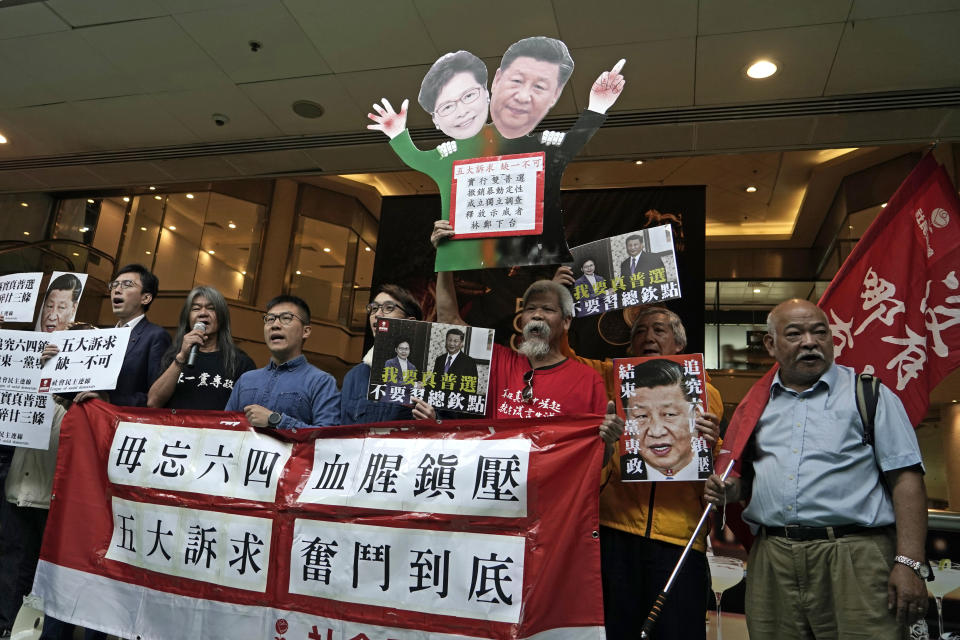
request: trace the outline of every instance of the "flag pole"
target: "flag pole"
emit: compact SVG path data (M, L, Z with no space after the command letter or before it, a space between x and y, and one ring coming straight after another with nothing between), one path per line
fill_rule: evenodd
M676 578L683 565L694 542L699 534L715 505L710 502L705 509L690 539L687 543L675 567L662 591L658 595L643 625L641 633L641 639L649 638ZM731 459L721 477L721 483L726 480L733 468L735 461Z

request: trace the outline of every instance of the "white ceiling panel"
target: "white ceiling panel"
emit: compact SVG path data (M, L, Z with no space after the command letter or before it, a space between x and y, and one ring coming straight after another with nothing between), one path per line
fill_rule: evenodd
M200 140L206 141L248 139L279 136L283 132L237 87L225 87L172 93L157 94L152 96L160 107L174 116ZM217 126L212 117L215 113L229 116L229 122L223 126Z
M188 13L194 11L205 11L211 9L215 9L229 7L239 7L244 5L257 4L262 0L155 0L157 4L164 7L169 13L173 14Z
M0 8L0 39L27 36L66 30L71 28L47 7L40 2L4 7Z
M117 186L144 187L160 181L172 179L155 164L149 161L137 162L105 163L104 164L86 165L88 170L102 179L104 183Z
M306 152L298 150L268 152L227 155L221 157L242 175L266 175L284 173L317 171L319 168L317 164Z
M231 81L213 61L171 17L159 18L85 28L77 31L93 47L110 60L131 78L127 92L156 92L229 85Z
M850 19L855 20L883 17L944 11L954 11L960 9L960 0L912 0L908 2L901 0L854 0Z
M320 53L333 70L338 73L351 71L432 63L439 55L416 11L411 0L397 0L390 2L375 0L354 0L347 2L317 2L313 0L283 0Z
M647 157L652 154L665 154L671 152L681 152L692 147L694 140L694 127L690 125L655 125L657 126L604 128L597 132L580 155L586 157L622 157L626 156Z
M44 168L32 169L28 172L31 178L43 184L60 189L69 188L82 188L103 186L100 177L92 173L82 166L66 166L68 167Z
M227 74L238 83L327 74L331 71L280 0L273 0L249 6L230 7L178 15L174 18ZM249 41L261 42L262 48L255 52L251 51Z
M826 89L826 95L855 93L871 91L887 91L927 87L957 86L960 82L960 11L946 12L855 21L846 26Z
M703 151L744 150L750 149L752 143L760 144L765 148L776 147L787 149L806 146L809 142L816 119L812 116L806 117L747 120L739 120L732 122L717 122L701 123L696 125L696 150Z
M480 57L500 58L507 48L516 41L529 36L547 36L557 38L558 32L550 0L528 0L521 2L510 0L487 0L479 11L476 5L466 7L461 3L444 0L414 0L416 8L439 54L462 49L469 51ZM497 68L493 65L491 73Z
M820 25L701 37L698 41L696 75L696 101L697 105L777 100L822 95L836 48L842 32L843 24ZM775 59L780 65L780 71L771 78L760 80L749 79L744 72L748 64L760 57Z
M862 145L930 140L935 137L941 123L952 111L947 109L919 109L861 113L855 117L833 116L820 116L812 136L812 143L816 145L838 144L850 140L860 140Z
M560 30L561 37L571 49L612 44L690 38L696 36L698 3L694 0L672 0L668 2L645 0L641 2L634 0L554 0L553 4Z
M9 192L26 191L33 191L39 188L45 187L46 185L34 179L26 173L14 171L0 171L0 190Z
M109 147L120 149L193 143L198 141L197 136L161 107L152 96L138 95L72 103L76 111L78 119L76 123L83 127L91 127L100 131L99 141Z
M404 97L410 100L408 112L408 128L434 127L431 117L420 107L417 98L423 77L429 67L422 66L397 69L387 69L341 74L336 75L355 104L359 106L358 117L350 127L362 127L372 123L366 116L372 109L372 104L384 98L388 99L395 110L399 110Z
M384 139L383 144L370 144L351 147L343 147L315 149L307 150L307 152L325 173L345 173L406 168ZM430 178L424 176L424 180L431 182Z
M135 91L130 86L130 78L113 66L108 59L85 41L79 31L75 30L0 41L0 80L4 89L0 93L0 107L24 106L128 94Z
M367 110L352 101L337 76L330 75L245 84L239 87L284 134L291 135L353 130L363 128ZM302 118L292 111L292 103L300 99L316 102L324 107L325 113L321 118L313 119Z
M693 105L694 91L693 75L696 43L692 37L686 39L618 45L572 50L576 68L571 80L574 86L573 96L581 110L587 108L590 92L593 84L602 72L611 69L619 59L626 58L626 63L622 72L626 82L623 92L610 111L618 111ZM661 64L649 64L650 59L660 60Z
M108 147L107 134L98 123L84 119L74 103L59 103L47 105L23 108L5 112L3 117L8 123L8 127L14 136L21 130L34 141L34 146L39 146L40 154L32 153L28 155L54 155L73 152L102 150ZM13 138L15 145L17 140Z
M113 23L157 17L169 13L162 5L152 0L84 0L80 2L73 0L46 0L45 4L74 27Z
M844 22L850 12L852 0L805 0L798 2L787 0L724 0L720 2L700 2L699 7L699 34L705 35L742 32L831 23Z
M241 177L236 169L219 157L198 157L194 158L183 158L172 160L157 160L153 162L159 170L170 176L170 182L176 182L202 180L231 179Z

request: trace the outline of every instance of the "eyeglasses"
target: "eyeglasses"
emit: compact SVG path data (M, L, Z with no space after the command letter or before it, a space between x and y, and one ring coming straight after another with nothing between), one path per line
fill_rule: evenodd
M475 87L463 93L460 97L455 100L445 102L437 106L433 115L440 117L448 117L454 113L457 108L458 103L469 104L477 100L485 90L481 87Z
M531 369L523 375L523 379L525 386L521 392L521 398L523 402L530 403L533 399L533 395L532 382L535 370Z
M365 307L368 315L383 311L383 313L388 314L392 313L398 309L404 310L402 305L389 301L382 303L371 302Z
M131 280L115 280L107 283L108 290L112 291L117 288L128 289L141 285Z
M282 326L289 326L295 318L301 321L305 326L308 322L292 312L284 312L279 314L274 314L268 313L263 316L263 320L265 325L273 324L275 321L279 321Z

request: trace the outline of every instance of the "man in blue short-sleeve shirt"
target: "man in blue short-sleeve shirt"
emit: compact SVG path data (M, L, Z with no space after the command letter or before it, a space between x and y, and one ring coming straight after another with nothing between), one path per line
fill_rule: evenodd
M266 367L244 373L236 382L226 407L225 411L243 411L252 426L288 430L340 424L340 395L334 378L329 374L309 364L302 352L304 343L311 331L309 306L297 296L281 295L269 301L264 319L264 338L271 355L271 361Z

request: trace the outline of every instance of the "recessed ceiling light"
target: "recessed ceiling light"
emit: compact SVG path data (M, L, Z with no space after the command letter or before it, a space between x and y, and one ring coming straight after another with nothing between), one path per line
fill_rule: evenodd
M331 252L331 248L327 247L324 247L323 250L324 252L329 253Z
M93 204L96 202L92 199L87 199L87 203L92 204Z
M140 229L142 231L147 231L147 227L143 226L141 226Z
M365 249L365 251L370 252L373 250L368 246L366 246Z
M22 202L19 204L23 207L29 207L29 204L26 202Z
M746 193L753 193L757 192L758 188L754 185L750 185L745 188Z
M150 255L152 253L149 251L150 250L146 251L145 252L146 255Z
M128 197L124 197L122 198L123 202L130 202L130 198Z
M852 230L853 228L854 230L854 226L852 225L848 225L848 229Z
M231 229L236 229L236 224L232 222L230 222L229 224L228 222L228 227Z
M8 141L6 137L1 134L0 135L0 144L6 144Z
M761 59L751 64L746 70L746 75L751 78L756 79L762 79L772 77L778 70L778 65L769 60Z
M156 187L154 186L150 186L147 188L151 191L157 190L156 189Z
M162 197L160 195L156 195L155 194L154 199L158 200L162 200Z
M187 193L186 196L187 199L193 199L194 197L195 196L191 193Z
M242 275L246 275L248 273L244 270L242 271L241 272Z
M301 271L300 270L296 270L296 275L301 275Z
M28 236L30 235L30 232L29 231L25 231L24 230L23 235Z
M207 250L207 253L210 255L214 255L215 253L215 251L211 249L212 250Z
M176 226L174 225L169 225L168 228L169 230L174 231L176 230Z
M77 252L72 252L72 255L78 257L79 257L79 253Z
M761 293L761 289L757 288L754 288L753 291L753 293Z
M640 165L644 164L644 161L642 160L636 160L635 163L636 165Z
M89 228L87 227L80 227L79 230L81 233L85 233L89 231Z
M880 208L885 208L887 205L887 203L885 202L880 205L882 207Z

